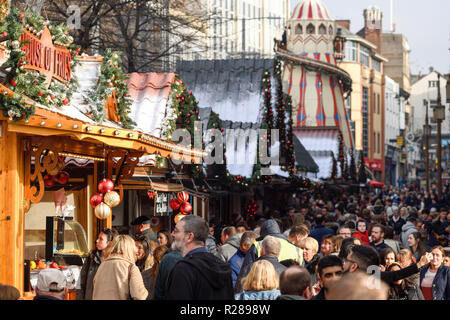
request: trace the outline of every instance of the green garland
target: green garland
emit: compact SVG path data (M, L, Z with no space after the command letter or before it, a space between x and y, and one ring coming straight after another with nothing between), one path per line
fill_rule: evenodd
M16 8L12 8L10 13L0 24L0 33L3 37L7 37L6 46L10 53L8 60L0 67L7 72L7 74L4 85L14 92L14 97L10 98L3 93L0 97L0 108L4 116L8 116L10 120L15 121L23 119L28 120L35 112L35 106L28 106L25 102L25 96L47 107L60 107L69 103L72 96L78 86L77 78L72 77L69 83L65 84L57 81L52 81L48 89L46 87L46 77L34 71L26 71L26 52L20 39L25 30L40 36L45 26L49 25L49 29L56 43L68 47L71 54L71 67L73 71L79 62L76 56L79 50L76 46L72 44L73 39L68 34L68 28L58 27L57 30L47 21L46 21L38 14L29 10L23 12Z
M109 49L106 49L104 55L104 59L100 69L100 76L96 86L89 90L85 98L85 103L89 103L93 118L97 122L102 123L106 118L106 113L105 104L108 98L115 92L117 103L117 108L115 111L123 128L131 129L137 124L128 116L131 111L132 100L129 96L129 88L125 81L126 81L127 77L123 72L121 68L121 58L120 60L121 52L114 52Z

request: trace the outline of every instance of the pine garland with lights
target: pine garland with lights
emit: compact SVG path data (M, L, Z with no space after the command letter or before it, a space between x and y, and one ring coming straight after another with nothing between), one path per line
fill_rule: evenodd
M339 142L338 149L338 160L340 164L341 178L344 179L345 171L345 165L344 152L343 137L341 132L339 130L338 137L338 144Z
M128 116L131 111L132 100L129 96L129 88L125 81L126 81L127 77L123 72L121 66L122 62L120 57L121 53L106 49L104 53L104 58L100 70L100 76L96 86L89 90L85 98L85 103L89 104L93 117L96 122L102 123L106 118L106 112L105 105L109 97L114 93L117 101L117 108L115 111L123 128L131 129L137 124Z
M337 161L335 157L333 151L332 153L332 163L331 178L332 180L336 180L338 176L337 169Z
M251 200L251 201L246 207L247 218L248 217L252 217L256 214L259 209L259 207L255 201L256 200Z
M71 55L71 68L73 71L79 62L77 56L79 49L76 45L72 44L73 38L68 35L68 27L59 26L59 27L53 25L37 13L29 10L23 12L16 8L12 8L10 14L6 16L0 25L0 33L4 38L6 47L9 52L9 59L0 67L6 72L6 76L4 85L14 92L14 97L10 98L5 91L0 98L1 103L0 108L3 112L3 116L8 116L10 120L15 121L23 119L27 120L35 113L35 105L31 106L25 101L25 96L47 107L60 107L69 103L72 96L78 86L78 81L73 75L69 83L61 83L53 80L47 90L46 86L46 76L42 75L35 71L27 71L28 61L25 60L27 54L24 47L25 43L20 40L22 35L26 30L39 37L47 25L55 44L67 47Z
M362 184L366 184L367 182L367 178L366 167L364 161L364 153L362 149L360 152L360 155L358 163L358 182Z
M350 160L349 175L349 179L352 181L356 182L357 178L356 176L357 176L355 160L354 153L354 149L352 148L350 148Z

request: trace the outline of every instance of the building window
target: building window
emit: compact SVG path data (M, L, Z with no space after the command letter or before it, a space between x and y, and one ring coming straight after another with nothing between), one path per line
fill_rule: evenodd
M438 81L429 81L429 88L436 87L437 87L437 85Z
M319 28L319 34L321 35L325 35L326 33L326 29L325 25L321 24Z
M372 68L378 72L381 72L381 62L377 60L373 59L372 60Z
M346 41L345 46L345 56L344 61L351 62L356 62L357 60L357 43L352 41Z
M368 67L369 67L369 49L365 48L367 47L360 46L360 63Z
M368 88L364 87L363 88L362 111L363 125L363 146L364 154L363 154L365 158L368 158L368 138L369 140L368 133L368 108L369 96L369 92Z
M295 30L296 30L295 33L298 34L303 34L303 30L301 25L299 24L298 24Z
M330 24L329 29L329 34L330 36L333 35L333 28Z
M307 27L307 34L315 34L315 28L313 24L309 24Z

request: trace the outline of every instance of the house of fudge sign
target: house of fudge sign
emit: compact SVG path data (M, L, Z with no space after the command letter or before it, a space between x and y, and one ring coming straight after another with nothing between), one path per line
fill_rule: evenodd
M63 47L53 45L52 36L48 27L44 28L40 40L38 37L26 30L21 36L20 41L23 45L23 49L26 54L26 58L27 64L23 67L28 70L34 70L46 76L47 89L54 78L62 82L69 82L71 78L71 61L72 57L70 51Z

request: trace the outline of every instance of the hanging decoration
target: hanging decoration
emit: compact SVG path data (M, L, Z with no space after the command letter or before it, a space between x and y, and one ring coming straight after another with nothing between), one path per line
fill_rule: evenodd
M129 96L129 88L126 82L127 76L122 70L121 52L116 51L114 52L107 48L104 53L104 58L100 70L100 76L96 86L90 90L85 97L85 103L89 104L93 117L96 122L102 123L106 118L106 110L105 105L108 99L109 98L114 95L117 105L115 113L119 120L119 124L121 124L123 128L131 129L137 124L128 116L131 112L132 99Z
M113 191L114 189L114 184L111 179L107 179L103 178L98 184L98 191L103 194L105 194L109 191Z
M112 209L108 205L103 202L100 203L100 204L96 206L94 212L96 217L101 220L107 219L112 213Z
M338 136L338 160L340 164L341 179L344 179L345 173L345 165L344 152L344 148L343 137L341 131L339 131Z
M187 215L192 212L192 205L188 202L184 202L183 204L182 202L180 209L181 213L184 213L182 214Z
M149 190L148 189L147 194L150 200L152 200L156 197L154 196L157 196L157 192L153 190Z
M96 208L103 200L103 195L99 193L96 193L90 197L90 205L94 208Z
M187 192L183 191L182 191L177 194L177 198L178 202L180 202L182 204L188 201L189 199L189 194Z
M349 178L351 181L356 182L357 179L356 174L357 176L356 167L354 153L354 149L352 148L350 148L350 161L349 174Z
M79 62L77 58L80 49L72 43L73 39L69 34L69 28L63 24L54 25L42 18L39 14L29 10L21 11L14 7L9 14L0 25L0 32L3 36L0 40L6 47L9 53L8 59L0 68L6 74L3 84L15 94L11 97L6 91L0 93L0 109L5 117L13 121L17 121L23 119L28 120L35 112L35 105L25 101L27 97L38 103L50 108L57 108L69 103L72 96L78 86L78 81L71 73ZM45 35L52 38L52 43L61 47L49 47L52 53L46 53L44 62L44 55L36 55L36 49L40 44L40 37ZM64 81L55 80L51 81L45 74L34 70L44 70L52 76ZM52 70L52 64L58 67L57 71ZM64 58L56 59L56 53Z
M259 209L259 207L256 202L255 200L251 200L251 202L247 205L246 209L247 217L252 217L256 214Z
M332 163L331 178L332 180L336 180L338 178L337 165L337 161L335 157L333 151L332 153Z
M175 225L176 223L177 225L179 221L186 216L187 215L185 215L181 213L177 214L174 218Z
M106 204L110 207L115 207L120 204L120 196L117 192L113 191L109 191L104 195L103 202Z
M358 182L361 184L366 184L367 182L367 178L366 167L364 161L364 153L362 149L360 152L360 157L358 163Z
M181 204L178 200L177 198L173 198L169 203L169 205L173 211L178 211L180 208Z

